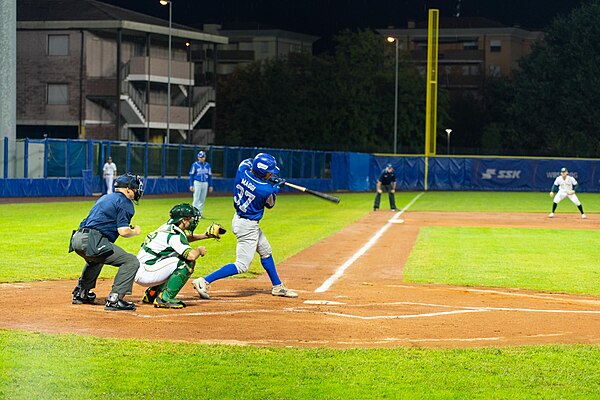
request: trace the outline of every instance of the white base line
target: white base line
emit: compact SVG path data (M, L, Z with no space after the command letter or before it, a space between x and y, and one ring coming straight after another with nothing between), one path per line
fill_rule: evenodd
M327 291L344 273L347 269L367 251L368 251L391 225L389 221L360 249L355 254L336 270L334 274L327 279L320 287L315 290L316 293L321 293ZM393 218L398 218L403 213L425 193L423 191L416 196L400 211Z

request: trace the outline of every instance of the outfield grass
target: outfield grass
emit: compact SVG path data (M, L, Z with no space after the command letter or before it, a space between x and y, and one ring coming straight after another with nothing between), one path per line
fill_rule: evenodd
M600 399L600 346L534 346L530 347L446 350L405 349L293 349L214 346L154 341L118 340L68 335L51 335L0 330L0 399L131 399L152 398L205 399L376 399L384 398L539 399ZM575 293L599 294L597 231L458 227L427 227L422 229L405 269L406 280L465 285L523 288ZM87 214L93 202L0 205L0 236L3 240L0 282L26 281L45 279L75 279L81 272L82 262L75 254L66 254L70 232ZM350 224L371 210L373 193L341 194L342 201L338 206L304 195L279 196L277 207L268 211L261 225L273 246L275 260L279 262ZM546 193L508 193L428 192L410 207L413 211L549 212L551 201ZM146 234L165 221L172 205L190 198L178 199L142 199L134 220ZM233 260L236 239L228 232L221 242L203 241L209 252L194 275L203 274ZM230 197L209 197L200 229L214 220L230 226L232 207ZM581 194L581 199L588 214L600 213L600 194ZM118 240L127 251L136 252L143 237ZM397 205L402 208L419 193L397 193ZM562 201L557 212L578 212L570 202ZM106 267L102 277L114 276L114 268ZM256 259L250 275L262 272ZM382 209L388 204L384 195Z
M422 227L404 269L404 279L413 282L434 283L471 286L483 286L531 289L545 291L600 295L600 250L593 244L600 242L600 231L590 230L567 230L466 227Z

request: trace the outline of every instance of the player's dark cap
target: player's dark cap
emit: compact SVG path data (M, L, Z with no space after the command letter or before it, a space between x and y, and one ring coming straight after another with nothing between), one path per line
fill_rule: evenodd
M564 168L561 168L561 173L564 172L568 172L568 169L566 167L562 167Z
M206 157L206 153L203 151L199 151L197 155L198 158L202 158Z

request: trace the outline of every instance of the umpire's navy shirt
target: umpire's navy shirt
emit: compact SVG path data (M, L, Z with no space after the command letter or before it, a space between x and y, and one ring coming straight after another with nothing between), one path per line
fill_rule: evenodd
M94 229L99 231L112 242L114 243L119 236L118 228L129 227L131 220L134 215L134 207L132 201L120 192L114 192L103 196L96 202L90 211L89 215L80 223L79 228L87 228Z
M382 172L378 180L383 184L381 185L389 185L396 180L394 171L390 172L387 171L386 167Z

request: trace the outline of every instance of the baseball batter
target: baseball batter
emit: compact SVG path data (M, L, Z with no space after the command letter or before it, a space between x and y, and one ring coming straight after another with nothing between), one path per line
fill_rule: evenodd
M553 218L558 204L564 199L568 198L576 205L580 212L583 219L586 218L582 205L575 193L578 183L575 178L569 175L567 168L563 167L561 170L561 174L556 178L549 194L553 198L552 210L548 218Z
M96 296L92 291L104 264L118 267L113 286L105 304L105 310L121 310L130 311L135 310L135 304L124 300L124 296L131 293L135 275L139 267L139 262L135 255L128 253L114 243L118 237L131 237L139 235L141 231L140 226L130 225L135 212L133 203L137 204L143 194L143 182L139 176L128 173L117 178L115 182L115 192L101 197L94 205L87 216L80 224L77 230L73 231L70 243L69 252L74 251L86 261L77 285L73 291L72 304L94 304Z
M242 273L247 272L254 257L255 251L259 254L261 264L267 272L272 284L271 295L294 298L298 297L297 293L287 288L281 281L278 275L272 255L272 249L265 235L259 225L264 213L264 208L273 208L275 204L280 185L286 182L277 176L280 170L273 155L265 153L260 153L253 159L246 159L239 164L234 184L234 194L233 198L235 211L232 222L232 230L237 239L236 256L236 261L226 265L206 276L195 279L192 283L201 298L209 299L208 290L210 284L219 279Z
M142 301L158 308L182 308L186 306L185 302L175 299L178 293L188 280L194 270L196 260L206 255L206 249L203 245L193 249L189 243L194 241L211 238L219 238L219 231L211 234L214 223L204 234L193 234L199 222L199 211L187 203L183 203L174 206L170 211L170 218L166 223L147 235L137 255L140 265L134 281L141 286L148 287Z
M210 164L205 161L206 157L206 153L203 151L199 151L197 155L197 161L193 163L190 169L190 191L193 192L193 206L199 210L201 219L203 214L203 209L207 195L207 193L212 192L213 188L212 183L212 172Z

